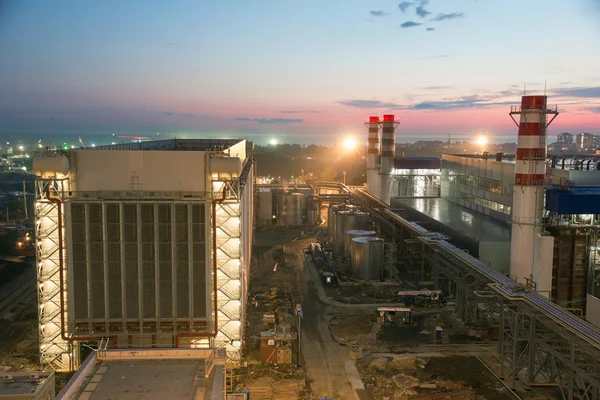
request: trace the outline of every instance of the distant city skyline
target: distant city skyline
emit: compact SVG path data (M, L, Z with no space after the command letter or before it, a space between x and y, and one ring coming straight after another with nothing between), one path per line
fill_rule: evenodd
M0 133L78 133L82 135L116 132L176 134L209 133L239 137L257 135L364 135L363 121L371 114L395 113L401 120L398 136L486 134L493 136L516 135L516 127L508 115L510 104L517 104L525 89L532 94L548 93L550 104L558 104L561 113L550 129L551 136L563 132L600 132L600 51L596 43L600 35L600 1L578 0L551 3L541 0L468 0L362 1L336 0L293 3L261 0L251 2L181 1L174 3L144 0L89 2L74 1L50 2L0 0Z

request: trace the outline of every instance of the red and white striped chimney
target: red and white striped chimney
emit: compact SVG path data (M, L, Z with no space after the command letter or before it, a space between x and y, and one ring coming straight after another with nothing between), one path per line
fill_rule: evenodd
M549 296L552 284L552 237L541 236L546 172L546 129L558 113L555 108L550 110L547 104L547 96L523 96L520 106L512 106L510 114L519 128L515 167L515 176L512 211L511 260L510 275L520 283L534 286L537 291ZM515 114L520 116L518 124L515 118ZM551 120L547 120L548 115L554 116Z
M381 181L381 193L379 197L385 203L390 204L390 193L393 182L391 173L394 167L395 159L395 149L396 145L395 138L395 130L399 123L395 116L390 114L391 115L383 115L381 139L381 169L380 173Z
M365 124L368 128L367 164L367 191L372 195L378 198L380 194L379 192L380 184L378 174L381 162L380 145L380 137L379 132L380 118L377 116L371 116Z

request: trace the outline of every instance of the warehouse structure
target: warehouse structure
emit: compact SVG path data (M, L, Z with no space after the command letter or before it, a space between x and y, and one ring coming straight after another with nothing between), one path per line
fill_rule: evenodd
M230 361L239 361L243 334L245 303L251 253L253 208L253 162L249 154L253 144L244 140L185 140L174 139L84 148L51 154L34 159L34 170L37 175L35 204L39 301L39 325L41 364L57 370L72 370L79 365L79 344L93 341L101 348L226 347Z

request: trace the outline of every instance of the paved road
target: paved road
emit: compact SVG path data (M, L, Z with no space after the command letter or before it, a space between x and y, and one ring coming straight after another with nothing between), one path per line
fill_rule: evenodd
M315 287L319 282L313 282L311 275L305 268L303 248L301 243L295 243L286 246L286 252L293 253L297 256L297 268L303 279L302 283L295 288L294 298L302 305L304 316L302 323L302 347L304 359L311 381L310 385L314 393L318 396L325 396L335 399L346 400L355 398L354 392L349 382L345 369L345 365L349 358L348 349L341 346L332 339L328 326L328 319L327 310L332 307L324 305L320 302ZM368 399L368 397L361 396L361 398Z

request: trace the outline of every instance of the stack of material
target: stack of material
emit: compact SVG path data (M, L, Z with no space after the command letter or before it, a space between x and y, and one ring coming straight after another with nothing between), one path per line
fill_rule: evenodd
M251 400L298 400L300 388L297 380L282 380L276 381L271 378L264 378L259 381L253 382L247 385L249 392Z
M254 400L273 400L273 386L272 388L273 378L266 378L251 383L247 385L251 398Z
M299 388L298 381L294 380L284 380L276 382L273 386L274 386L274 395L275 395L274 399L281 400L298 400L299 394Z

